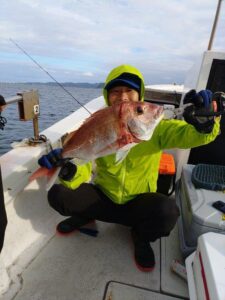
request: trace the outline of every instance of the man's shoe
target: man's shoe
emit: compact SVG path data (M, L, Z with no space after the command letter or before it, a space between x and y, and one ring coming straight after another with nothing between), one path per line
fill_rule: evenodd
M132 230L132 237L134 245L134 256L136 265L138 268L140 270L144 272L149 272L153 270L155 265L155 258L153 250L149 242L140 240L134 232Z
M62 221L58 224L56 228L57 232L64 235L69 234L77 230L79 230L80 227L85 225L91 222L93 220L87 220L89 221L79 218L81 217L74 216L72 217L70 217Z

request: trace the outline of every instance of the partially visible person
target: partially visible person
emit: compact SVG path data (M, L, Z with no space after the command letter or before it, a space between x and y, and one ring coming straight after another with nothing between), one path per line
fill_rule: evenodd
M5 234L5 230L7 225L7 217L5 207L4 199L3 188L1 172L1 165L0 168L0 253L3 247ZM2 112L6 105L6 103L4 98L1 94L0 97L0 113Z
M96 159L96 171L94 183L86 183L91 178L92 168L92 163L77 167L75 172L62 162L62 168L60 174L61 184L55 184L48 193L48 199L51 206L62 215L70 217L58 224L57 231L61 233L70 233L93 220L99 220L105 222L121 224L129 227L134 245L134 256L137 267L143 271L151 271L155 265L155 258L153 250L150 244L161 237L168 236L175 225L179 216L179 210L174 200L162 194L156 193L159 165L161 154L164 149L180 148L185 149L195 147L212 142L218 134L220 126L219 119L215 120L211 117L198 119L193 112L201 107L211 111L211 91L203 91L198 94L194 91L189 97L188 101L193 103L191 114L187 119L190 124L182 120L162 120L157 126L150 140L142 142L133 147L123 161L119 164L115 164L115 154L110 155ZM107 105L113 105L118 102L129 101L144 101L144 80L140 71L130 65L121 65L110 72L105 83L103 94ZM44 155L39 161L41 166L55 165L52 155ZM195 99L201 100L200 107L196 108Z
M1 95L0 96L0 112L2 112L6 106L5 98Z

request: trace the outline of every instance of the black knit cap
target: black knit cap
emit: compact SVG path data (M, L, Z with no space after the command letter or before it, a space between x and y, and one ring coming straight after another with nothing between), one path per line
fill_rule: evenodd
M108 91L113 88L117 86L126 86L131 88L135 90L140 94L141 86L141 79L136 75L130 73L124 72L126 73L123 73L119 76L108 83L105 87L106 90Z

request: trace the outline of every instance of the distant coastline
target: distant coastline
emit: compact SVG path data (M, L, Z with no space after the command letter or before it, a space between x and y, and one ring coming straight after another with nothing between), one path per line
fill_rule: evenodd
M84 88L103 88L104 84L105 83L92 83L82 82L78 83L70 82L60 82L61 85L65 87L69 87ZM9 82L9 84L20 84L43 85L54 86L58 86L58 83L54 82L17 82L19 83L15 82L16 83ZM3 83L8 83L6 82L5 82Z

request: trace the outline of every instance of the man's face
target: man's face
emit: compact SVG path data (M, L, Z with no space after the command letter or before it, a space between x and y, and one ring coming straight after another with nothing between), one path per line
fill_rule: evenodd
M136 102L140 100L139 97L139 93L135 90L129 87L123 86L118 86L111 88L108 92L108 99L109 105L112 105L118 102L127 101L132 101Z

